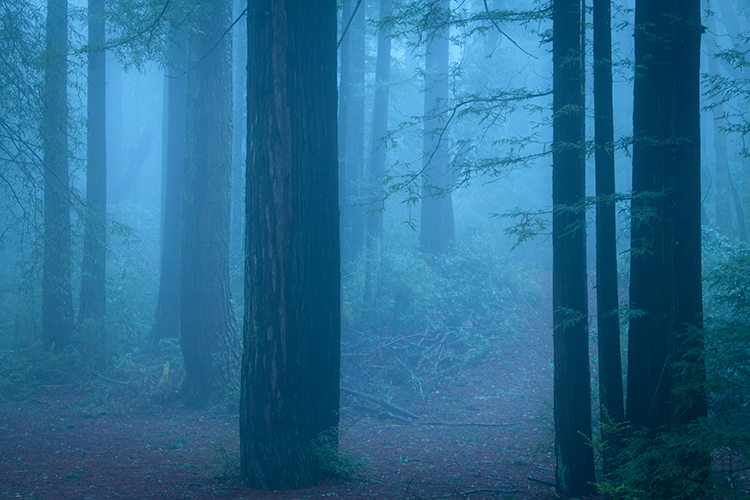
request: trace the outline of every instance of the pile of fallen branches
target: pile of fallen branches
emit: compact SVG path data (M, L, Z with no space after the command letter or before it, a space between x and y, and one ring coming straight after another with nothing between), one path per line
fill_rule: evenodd
M345 385L357 387L368 387L384 385L404 389L411 388L424 397L425 392L433 389L442 383L459 375L467 363L477 360L484 352L488 346L488 341L471 328L446 328L435 332L430 331L400 336L381 336L376 334L347 329L342 352L342 379Z

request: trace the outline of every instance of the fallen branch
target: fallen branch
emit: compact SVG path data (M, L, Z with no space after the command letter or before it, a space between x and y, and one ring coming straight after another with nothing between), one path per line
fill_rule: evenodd
M518 424L514 423L484 423L462 422L454 422L432 421L418 421L413 423L421 425L444 426L469 427L469 426L482 427L504 427L516 425Z
M514 423L494 423L472 422L456 422L434 421L424 421L420 419L414 420L411 418L406 418L400 415L397 415L389 411L384 411L374 407L354 403L348 406L350 408L373 414L382 419L389 418L396 420L403 423L427 426L443 426L466 427L504 427L518 425Z
M382 419L389 418L402 422L406 423L410 423L413 421L411 419L394 414L388 411L384 411L377 408L367 406L355 403L349 406L352 408L357 409L365 412L374 414L378 418Z
M371 395L342 386L340 389L343 392L374 402L396 414L402 415L411 419L420 419L419 416L407 410L393 404Z
M528 479L530 481L535 482L552 487L556 487L556 483L543 480L539 479L529 476Z
M483 489L477 489L465 491L459 494L466 496L473 494L480 493L488 493L500 495L501 494L516 494L524 492L520 490L503 490L487 489L481 488Z

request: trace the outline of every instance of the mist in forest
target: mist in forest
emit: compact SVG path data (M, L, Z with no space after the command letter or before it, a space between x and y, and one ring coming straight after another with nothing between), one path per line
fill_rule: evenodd
M684 5L636 0L425 0L263 1L0 0L0 254L0 410L12 416L0 431L0 456L21 457L23 449L41 449L55 417L68 447L99 448L92 437L114 432L104 422L142 418L166 437L138 437L155 449L184 452L209 470L198 498L214 498L218 491L294 490L340 480L357 497L350 480L368 463L383 498L430 495L444 487L457 498L507 494L515 498L551 498L552 485L565 497L598 495L622 498L728 498L747 493L748 290L750 178L747 173L749 7L740 0L685 0ZM94 471L55 473L71 485L31 478L31 459L0 459L0 497L73 491L102 482ZM146 483L131 495L170 495ZM377 481L404 472L411 482ZM461 464L481 464L473 480Z

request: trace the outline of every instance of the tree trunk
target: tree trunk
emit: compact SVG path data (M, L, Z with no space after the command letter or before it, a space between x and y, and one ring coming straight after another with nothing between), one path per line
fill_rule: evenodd
M159 290L154 327L152 335L152 343L157 346L159 341L166 338L180 338L180 218L184 163L185 159L187 81L187 37L176 28L172 28L172 37L175 41L169 52L169 64L165 78L164 120L165 124L162 187L162 222L160 260L161 264Z
M315 484L319 475L314 458L315 439L328 434L328 443L336 447L339 403L340 294L336 113L336 1L301 2L290 0L263 0L249 3L248 20L249 51L248 122L246 300L240 426L242 479L247 486L268 489L295 489Z
M347 184L346 188L347 196L343 209L351 212L349 219L350 224L348 245L349 251L348 258L353 259L359 257L364 245L366 219L363 204L364 183L365 119L365 2L362 2L356 12L347 35L350 39L350 90L348 118L347 157Z
M662 426L679 427L707 415L704 391L705 373L701 356L703 348L701 270L700 107L700 39L702 31L699 0L649 0L636 0L635 61L637 70L634 89L633 206L630 306L641 313L630 321L626 417L636 429L645 429L654 437ZM704 478L708 480L709 458L707 452L696 451L700 446L672 452L687 471L705 471ZM698 498L668 482L649 486L666 498ZM682 442L688 447L689 438Z
M596 252L598 352L599 356L599 390L603 441L605 446L605 459L611 458L617 446L616 437L607 431L609 425L624 422L624 402L620 345L616 226L615 183L613 92L612 71L611 0L594 0L594 48L595 154L596 186Z
M351 211L347 209L348 199L348 180L349 170L347 157L348 149L348 139L350 96L352 92L351 75L351 40L348 31L344 32L353 12L355 1L349 0L344 2L341 20L341 29L340 60L340 76L338 94L338 161L339 183L340 229L341 253L343 262L349 262L350 248Z
M247 38L245 22L238 22L233 28L233 158L232 181L232 210L230 236L231 246L231 266L232 270L243 268L244 264L245 221L244 198L245 185L244 181L246 158L246 141L247 77ZM242 0L234 0L234 18L236 19L244 9L246 1ZM233 273L233 279L243 280L243 273ZM242 296L235 299L242 300ZM238 289L233 286L233 291Z
M197 32L188 38L189 68L187 90L186 136L181 218L180 275L180 338L186 373L180 392L190 404L200 404L223 395L223 391L235 383L239 357L239 335L230 286L229 251L232 151L232 91L231 38L223 37L231 22L232 0L223 1L207 5L199 17Z
M585 211L583 207L585 196L584 106L581 35L581 0L556 0L553 4L553 281L554 367L554 400L555 446L557 463L556 478L557 485L563 496L583 496L593 491L594 473L593 451L588 442L591 436L591 410L588 341L588 322Z
M379 273L380 249L383 227L384 194L382 184L382 177L385 172L386 146L383 141L387 133L390 82L391 35L389 27L384 27L379 30L375 80L376 87L373 106L372 123L372 131L370 145L370 162L369 177L367 182L369 198L367 221L367 231L366 250L368 254L365 280L364 295L364 304L369 305L377 293L375 281ZM383 0L380 5L380 17L381 21L391 15L392 5L390 0Z
M86 188L87 208L85 223L79 318L80 323L90 320L96 321L96 336L101 337L104 332L103 320L106 307L106 288L105 283L106 269L106 226L105 222L107 199L106 181L107 177L106 156L106 54L102 47L105 47L105 0L88 0L88 37L90 50L88 59L87 150Z
M445 125L445 111L449 97L449 25L442 20L450 15L450 0L438 0L432 4L431 10L432 21L437 28L434 37L427 47L425 59L424 135L423 146L423 165L421 201L420 248L423 253L444 254L448 253L455 234L451 189L453 182L452 174L449 170L447 147L447 134L444 129Z
M55 352L59 352L69 345L75 325L72 298L72 264L69 173L68 166L67 47L68 9L66 0L49 0L47 14L46 56L44 82L44 100L42 134L44 170L44 249L42 307L43 336L46 347Z
M700 9L698 0L685 0L677 6L665 0L647 2L640 0L636 5L636 66L639 70L635 82L633 172L633 212L630 305L643 313L630 322L627 418L636 426L653 430L693 415L698 416L706 412L703 405L681 409L674 407L672 392L675 387L674 363L685 359L686 349L682 339L691 327L700 327L702 312L700 241L700 150L699 77ZM652 219L644 220L643 213L653 213Z
M713 96L712 103L713 142L715 163L714 190L715 223L720 234L727 236L734 236L732 220L732 205L733 197L731 175L729 165L728 143L726 134L721 130L720 125L725 113L724 105L720 96ZM719 49L716 38L716 27L715 14L706 16L705 23L710 37L703 40L708 56L709 76L720 75L720 63L716 56Z

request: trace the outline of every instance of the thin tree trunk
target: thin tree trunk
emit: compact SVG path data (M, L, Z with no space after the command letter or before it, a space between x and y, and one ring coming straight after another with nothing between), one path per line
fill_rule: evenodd
M720 122L724 116L724 106L720 97L716 96L712 99L713 134L714 138L713 142L715 162L715 173L713 185L715 213L715 224L720 233L726 236L732 236L732 200L731 183L728 156L728 146L726 134L720 130ZM704 42L708 55L709 75L721 75L719 60L716 57L717 49L715 37L716 31L715 15L709 15L705 20L708 33L713 34L711 39L705 38Z
M70 344L75 325L72 298L72 261L68 156L67 53L68 43L67 39L68 13L67 0L49 0L46 23L47 29L42 136L44 169L44 248L42 310L43 337L47 348L55 352L60 352Z
M366 221L363 203L364 184L365 120L365 2L361 2L349 29L350 45L350 91L348 117L347 156L347 199L343 209L351 212L350 219L350 239L349 243L350 259L356 259L361 254L364 244Z
M314 459L315 439L324 438L327 446L337 446L340 349L340 264L338 206L336 112L336 1L299 2L292 0L261 0L248 4L249 83L248 122L246 297L240 426L241 474L246 486L268 489L294 489L308 486L318 481L320 471Z
M230 234L231 246L231 263L232 269L242 269L244 265L245 217L244 202L246 151L246 141L247 77L247 38L245 22L238 22L233 29L233 157L232 180L232 209ZM244 9L246 4L246 0L234 0L234 18L236 19ZM242 273L237 273L236 279L243 279ZM242 300L241 296L236 300Z
M585 195L584 106L581 35L581 0L556 0L553 4L553 267L554 385L555 453L557 461L556 483L563 496L583 496L593 491L594 473L593 451L588 442L592 434L591 423L590 375L588 345L588 321L585 212L583 206Z
M343 262L348 262L350 258L351 212L347 207L348 201L348 179L350 167L348 166L349 114L350 101L352 92L350 55L351 39L348 32L343 32L352 16L355 0L349 0L344 2L340 26L342 31L339 36L343 36L340 46L340 75L338 95L338 161L339 183L340 229L341 253Z
M617 449L616 436L608 431L608 424L618 424L624 422L624 403L620 341L616 228L615 183L615 159L612 67L611 0L594 0L594 75L596 200L596 262L598 347L599 361L599 388L602 438L605 445L605 459L611 458Z
M86 195L87 199L80 299L79 323L89 320L97 321L96 332L99 342L104 332L103 320L106 308L106 226L105 222L107 201L106 128L106 54L103 48L105 44L105 0L89 0L88 11L88 37L90 49L88 63L87 148L88 148L86 173L87 179Z
M452 174L449 170L447 147L447 134L444 130L445 122L445 110L449 97L449 31L448 24L443 22L443 18L450 15L450 0L437 0L431 7L432 22L437 26L437 33L427 47L425 58L424 134L423 149L424 154L422 180L420 234L420 248L422 252L432 254L445 254L449 252L455 233L451 188L453 183Z
M166 338L179 338L180 322L180 219L186 132L187 71L187 37L175 28L172 32L173 45L169 52L169 64L165 78L165 86L164 115L165 125L162 185L162 227L160 256L161 268L155 323L152 335L152 343L157 346L159 341Z
M383 227L384 194L382 184L382 177L385 171L386 153L386 145L383 141L387 133L390 81L391 36L390 29L382 26L378 35L378 47L375 80L376 84L372 118L372 131L370 145L370 163L368 189L370 201L367 207L369 211L367 215L367 262L364 293L364 304L369 305L377 292L375 280L379 273L380 249ZM381 21L391 15L392 5L390 0L383 0L380 5L380 17Z

